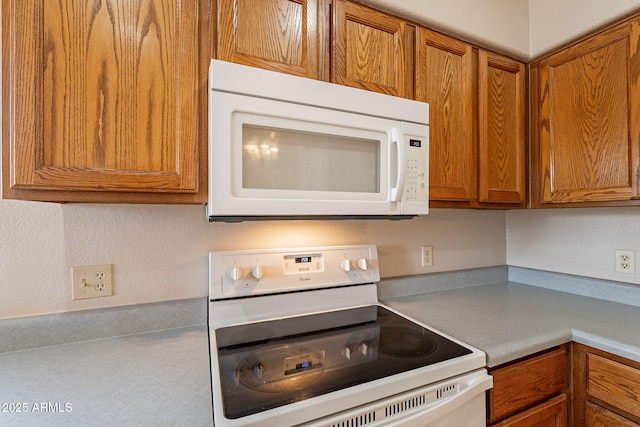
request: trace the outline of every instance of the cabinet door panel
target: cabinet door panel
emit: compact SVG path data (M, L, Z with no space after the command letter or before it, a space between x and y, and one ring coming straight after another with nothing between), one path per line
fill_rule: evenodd
M405 96L405 39L406 23L400 19L355 3L338 0L335 4L335 19L333 61L333 79L335 83L385 93L396 96Z
M424 28L418 28L417 33L416 62L416 80L415 91L416 99L430 104L430 200L454 200L469 201L475 198L475 184L476 176L474 143L473 136L474 71L471 45Z
M12 171L8 180L9 190L65 190L125 192L196 193L198 189L198 168L199 150L197 121L200 59L198 45L200 2L167 0L133 0L82 2L72 0L23 2L15 0L5 0L3 4L4 98L4 137L9 143L4 152L8 157L3 165Z
M590 427L640 427L640 425L633 422L612 412L591 403L592 402L587 402L586 409L586 425Z
M221 0L219 14L218 45L218 58L224 60L311 78L318 78L318 50L318 0L259 0Z
M636 119L640 113L640 59L637 51L640 32L638 21L623 24L554 55L541 63L539 75L540 83L540 144L542 201L556 203L625 200L637 198L638 146L640 139L640 121Z
M587 357L587 395L618 408L636 417L640 417L640 370L588 352Z
M577 343L572 343L573 388L572 411L573 424L577 426L612 427L621 427L640 426L640 380L640 363Z
M524 203L526 196L526 149L524 64L480 49L479 56L479 180L478 201L485 202Z

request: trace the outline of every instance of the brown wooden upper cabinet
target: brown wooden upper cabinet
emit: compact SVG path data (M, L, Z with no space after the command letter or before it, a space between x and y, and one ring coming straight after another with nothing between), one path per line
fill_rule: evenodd
M73 0L47 1L2 0L3 74L3 197L56 201L133 202L203 202L206 198L206 148L199 143L206 136L206 121L198 118L206 109L206 70L210 54L206 42L208 38L208 1L146 0L116 0L92 3Z
M340 84L407 98L408 92L406 73L409 71L406 66L407 23L401 19L356 3L340 0L335 0L334 5L334 24L332 58L332 81Z
M640 39L640 20L636 18L611 28L599 34L567 48L531 66L532 137L533 179L532 205L573 204L583 202L606 202L638 199L638 146L640 142L640 54L638 50Z
M430 103L430 198L433 206L482 206L523 207L526 201L526 153L524 64L484 50L479 50L467 43L418 26L417 33L415 71L415 99Z
M506 57L480 49L479 54L479 106L478 181L479 185L478 194L479 202L524 204L526 200L526 152L525 79L524 64Z
M415 96L418 101L428 102L430 109L430 200L471 201L476 198L476 150L474 138L474 111L476 79L473 57L472 46L464 42L418 26L416 49Z
M325 0L234 0L219 0L217 48L217 57L223 60L315 79L328 79L323 73L324 65L320 58L324 51L322 47L328 43L324 33L328 33L328 15L329 7Z

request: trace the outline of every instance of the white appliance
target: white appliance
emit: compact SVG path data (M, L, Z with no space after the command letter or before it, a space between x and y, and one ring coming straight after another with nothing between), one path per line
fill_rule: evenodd
M484 368L486 360L483 352L405 316L378 302L375 282L379 280L377 248L373 245L248 251L212 252L209 256L209 319L214 422L217 427L259 426L264 427L296 426L331 427L359 426L485 427L485 393L492 385L492 379Z
M210 220L262 219L266 217L383 216L413 216L428 213L429 106L425 103L212 59L209 74L209 181L208 214Z

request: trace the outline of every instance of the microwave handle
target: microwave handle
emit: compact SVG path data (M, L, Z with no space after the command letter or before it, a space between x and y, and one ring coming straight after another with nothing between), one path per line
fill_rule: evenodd
M404 136L401 129L397 128L393 128L391 132L391 142L395 145L397 152L397 176L395 186L391 188L390 200L394 202L400 202L403 194L406 175L406 163L407 154L405 145L402 143L404 140Z

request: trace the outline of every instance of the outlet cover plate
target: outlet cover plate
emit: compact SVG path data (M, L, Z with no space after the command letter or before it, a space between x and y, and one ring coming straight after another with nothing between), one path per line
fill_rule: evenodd
M433 246L422 246L422 267L426 267L433 266Z
M635 250L615 250L616 260L616 272L624 273L629 274L635 274Z
M103 297L113 295L113 272L112 264L72 267L72 299L74 300Z

